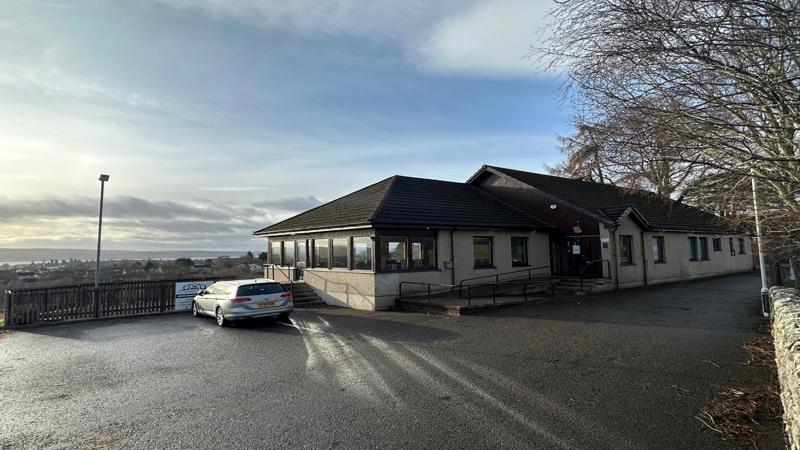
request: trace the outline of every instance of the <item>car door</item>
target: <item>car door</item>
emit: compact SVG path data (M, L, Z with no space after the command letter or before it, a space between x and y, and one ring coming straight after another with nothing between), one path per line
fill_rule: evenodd
M215 297L219 291L219 287L216 283L206 288L206 293L202 296L200 296L198 302L202 310L207 311L213 310L213 306L215 303Z

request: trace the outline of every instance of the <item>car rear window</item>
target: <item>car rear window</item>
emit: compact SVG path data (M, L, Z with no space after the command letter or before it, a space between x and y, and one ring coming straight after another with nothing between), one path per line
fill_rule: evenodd
M278 283L259 283L257 284L243 285L239 287L237 292L237 296L248 296L265 295L279 293L284 292L283 287Z

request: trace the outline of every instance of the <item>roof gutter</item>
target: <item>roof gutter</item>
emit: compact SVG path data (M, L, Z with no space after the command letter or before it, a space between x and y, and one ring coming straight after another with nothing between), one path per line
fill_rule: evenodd
M272 237L312 233L336 231L352 230L357 229L368 229L374 227L371 225L354 225L356 226L333 227L329 228L309 229L288 230L270 233L269 232L263 233L256 232L252 235L263 237Z

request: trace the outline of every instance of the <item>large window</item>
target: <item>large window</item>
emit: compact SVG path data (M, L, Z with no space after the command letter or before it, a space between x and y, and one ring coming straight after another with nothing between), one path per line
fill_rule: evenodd
M698 248L697 237L688 237L688 241L689 259L691 261L698 261Z
M734 239L733 237L729 237L729 247L731 256L735 256L736 253L734 245Z
M284 250L284 254L283 265L288 266L295 266L295 252L294 241L283 241Z
M306 248L307 241L303 240L298 240L300 241L296 241L296 260L297 264L301 264L305 265L307 262L307 246Z
M408 268L407 249L407 243L408 241L406 237L380 237L380 251L381 269L385 271L394 271L405 270Z
M331 268L348 268L348 238L333 238L332 241L332 255Z
M653 248L653 261L656 263L662 263L666 262L665 260L664 247L664 236L653 236L652 244Z
M473 246L474 268L493 268L493 241L492 237L473 237Z
M436 267L435 244L435 239L432 237L410 237L411 269L428 269Z
M329 250L329 239L314 239L313 263L313 267L318 268L329 268L330 255Z
M372 270L372 237L353 237L352 242L352 269L361 270Z
M739 254L744 254L746 253L745 244L744 238L740 238L742 237L738 238Z
M281 254L282 256L281 247L281 242L271 242L270 247L270 253L271 251L270 257L271 263L277 265L281 265L282 261Z
M709 260L708 242L708 238L706 237L700 237L699 239L699 243L700 259L703 260Z
M717 252L722 250L721 238L719 237L714 237L712 240L712 245L713 251Z
M620 259L622 264L630 265L634 264L633 253L633 235L620 235Z
M516 267L528 265L528 237L511 237L511 246L512 266Z

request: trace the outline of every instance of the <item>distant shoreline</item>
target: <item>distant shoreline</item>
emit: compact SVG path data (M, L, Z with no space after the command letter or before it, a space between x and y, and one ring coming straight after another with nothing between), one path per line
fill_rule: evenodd
M59 261L68 260L94 261L96 256L96 249L22 249L0 248L0 265L7 264L12 265L28 265L32 262L38 264L55 260ZM219 257L236 257L246 254L248 250L173 250L151 251L129 250L102 250L101 261L122 260L171 260L179 258L204 259L211 259ZM256 251L250 250L256 255Z

